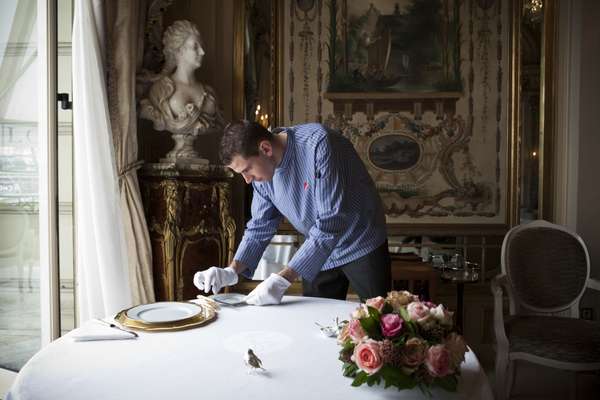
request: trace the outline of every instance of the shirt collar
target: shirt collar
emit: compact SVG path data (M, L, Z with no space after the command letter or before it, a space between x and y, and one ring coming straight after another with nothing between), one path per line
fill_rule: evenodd
M287 139L286 144L282 158L280 163L276 169L285 169L289 166L293 151L294 138L294 134L292 128L278 128L273 131L276 135L284 130L287 134Z

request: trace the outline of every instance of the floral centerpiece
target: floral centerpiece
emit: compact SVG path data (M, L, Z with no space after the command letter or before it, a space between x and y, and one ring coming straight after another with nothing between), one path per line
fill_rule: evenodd
M453 329L452 314L442 305L424 301L407 291L391 291L386 298L380 297L369 299L352 313L350 321L343 321L338 336L338 342L342 347L338 358L343 362L343 375L354 379L351 385L358 386L366 383L370 386L383 382L385 387L394 386L400 390L417 387L426 392L430 386L438 386L449 391L456 391L460 367L467 349L464 339Z

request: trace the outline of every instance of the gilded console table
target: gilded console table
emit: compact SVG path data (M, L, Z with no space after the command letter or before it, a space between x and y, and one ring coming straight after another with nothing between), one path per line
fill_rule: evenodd
M195 297L199 293L193 284L193 276L196 271L213 266L226 266L233 257L236 227L230 211L231 187L232 173L219 165L200 168L180 167L173 164L146 164L140 171L140 186L152 244L154 287L157 300L187 300Z

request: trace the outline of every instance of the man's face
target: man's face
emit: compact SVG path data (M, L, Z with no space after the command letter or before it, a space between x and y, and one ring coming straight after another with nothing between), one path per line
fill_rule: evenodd
M241 174L247 183L249 184L254 181L260 182L265 181L269 181L273 178L275 167L275 163L272 157L272 151L271 144L266 141L261 143L258 156L252 156L248 158L245 158L239 155L235 155L228 167L237 173ZM269 144L266 147L265 144Z

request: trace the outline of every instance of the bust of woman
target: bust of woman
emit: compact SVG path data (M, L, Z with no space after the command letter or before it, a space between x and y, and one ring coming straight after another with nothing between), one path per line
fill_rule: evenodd
M195 25L185 19L175 22L165 30L163 37L163 53L165 57L165 63L160 74L151 87L146 98L142 99L140 103L140 111L142 118L151 120L155 130L171 132L176 145L167 155L166 160L172 162L184 159L207 164L207 160L200 159L192 146L196 136L206 133L208 129L222 127L223 121L218 109L215 95L212 88L196 79L195 72L201 65L205 53L203 49L200 35Z

